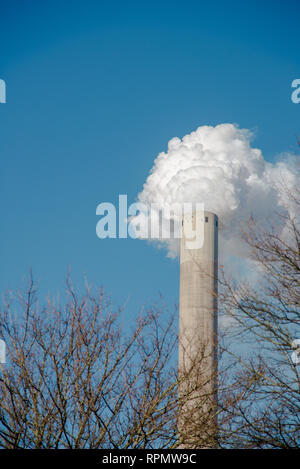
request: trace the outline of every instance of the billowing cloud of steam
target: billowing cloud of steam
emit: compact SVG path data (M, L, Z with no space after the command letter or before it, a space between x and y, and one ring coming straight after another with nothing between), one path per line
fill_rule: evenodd
M285 201L282 194L278 189L278 185L283 180L285 184L292 185L296 184L297 175L293 167L293 162L287 158L272 164L264 160L261 150L251 147L250 143L252 135L250 131L231 124L220 124L215 127L209 126L203 126L180 139L176 137L169 141L167 152L160 153L157 157L142 190L138 196L138 201L148 205L155 204L162 209L172 207L176 204L203 202L205 210L213 211L218 215L220 222L220 239L221 251L225 257L233 254L237 256L246 256L239 234L240 230L240 223L253 216L256 222L263 220L276 210L284 210ZM158 245L165 246L170 257L176 257L179 252L179 241L174 239L157 239ZM132 220L135 224L140 226L142 231L149 221L145 214L141 213ZM169 224L168 216L163 213L162 225ZM175 208L175 223L180 222L180 213L177 220ZM158 224L159 217L157 212L156 220Z

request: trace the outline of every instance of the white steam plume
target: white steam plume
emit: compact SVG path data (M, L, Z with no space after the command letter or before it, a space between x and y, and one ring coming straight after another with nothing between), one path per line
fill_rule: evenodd
M281 193L278 189L278 184L281 180L290 185L297 185L297 176L290 157L273 164L265 161L260 150L251 147L250 142L252 134L249 130L239 129L237 125L229 124L220 124L215 127L209 126L201 126L195 131L180 139L176 137L170 140L168 144L168 151L160 153L157 157L142 190L138 196L138 201L148 205L155 204L162 209L169 208L176 204L203 202L205 210L212 211L218 215L220 222L220 239L221 251L225 257L232 254L236 256L246 256L244 249L239 237L240 222L247 221L252 214L256 222L263 221L275 210L284 210L285 202ZM165 246L170 257L176 257L179 252L179 241L174 239L157 239L158 244ZM141 213L131 221L143 229L149 222L148 217ZM164 217L162 225L169 223L168 216ZM158 213L156 217L158 224L159 218Z

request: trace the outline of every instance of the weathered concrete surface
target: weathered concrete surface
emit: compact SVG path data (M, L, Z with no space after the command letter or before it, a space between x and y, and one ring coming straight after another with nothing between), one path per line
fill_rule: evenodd
M187 246L183 225L183 235L181 240L180 269L179 340L179 375L184 381L179 387L179 398L186 401L182 406L179 415L179 433L185 434L183 447L210 447L215 446L216 429L216 420L215 416L217 393L217 296L218 250L218 219L216 215L210 212L205 212L197 218L198 224L196 230L204 230L204 240L202 248L192 249ZM193 223L195 228L196 213L187 216L193 217Z

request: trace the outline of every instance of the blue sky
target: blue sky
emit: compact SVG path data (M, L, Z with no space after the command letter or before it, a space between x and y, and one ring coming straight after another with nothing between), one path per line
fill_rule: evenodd
M129 310L156 301L161 293L170 305L178 302L179 262L165 258L165 253L144 242L132 240L101 240L96 237L96 206L102 202L117 203L119 194L128 194L128 203L134 202L158 153L165 150L170 139L175 136L181 137L202 125L232 122L255 131L254 145L261 148L266 159L270 161L280 153L296 147L296 137L300 135L300 106L291 102L291 81L300 77L299 42L299 21L300 5L298 1L157 2L45 1L1 1L0 60L0 76L7 84L7 104L0 104L0 185L1 197L0 290L18 287L31 267L43 294L54 294L62 286L69 268L77 285L82 284L84 273L92 284L104 286L118 305L127 302Z

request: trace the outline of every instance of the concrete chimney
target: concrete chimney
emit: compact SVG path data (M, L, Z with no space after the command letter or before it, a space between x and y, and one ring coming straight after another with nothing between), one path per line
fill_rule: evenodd
M217 399L217 287L218 261L218 217L213 213L204 211L185 215L182 221L182 232L180 258L180 292L179 315L179 379L183 380L179 387L179 396L180 400L178 421L179 433L183 441L182 448L215 447L217 427L215 414ZM187 221L191 222L199 238L204 234L202 247L195 247L190 244L186 236L185 227Z

